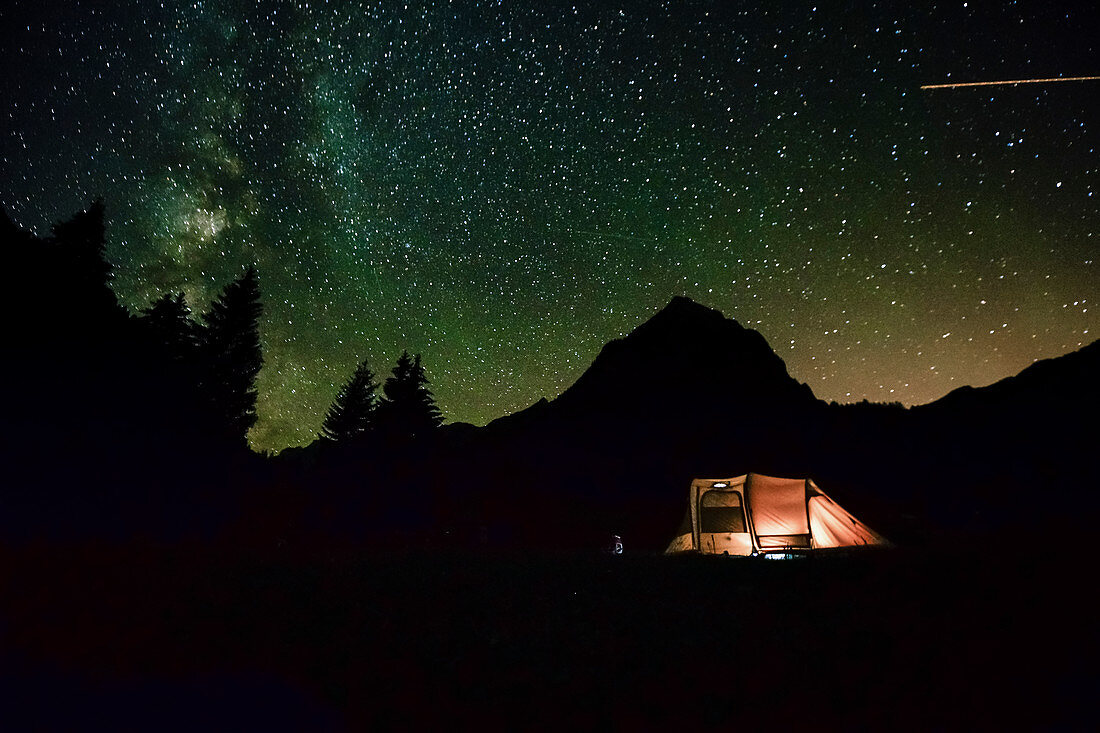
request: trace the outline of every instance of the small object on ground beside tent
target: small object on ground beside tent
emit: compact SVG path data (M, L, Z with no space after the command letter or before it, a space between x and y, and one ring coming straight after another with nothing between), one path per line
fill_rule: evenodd
M612 535L611 540L605 551L610 554L617 555L623 554L623 545L621 537L618 535Z

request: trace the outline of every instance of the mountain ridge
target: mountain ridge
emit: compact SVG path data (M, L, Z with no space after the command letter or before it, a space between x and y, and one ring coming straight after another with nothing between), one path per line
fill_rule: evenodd
M969 533L1012 532L1033 519L1021 498L1036 485L1091 485L1098 473L1088 459L1089 415L1096 402L1096 374L1100 374L1100 340L1072 353L1033 364L1019 374L980 388L962 388L924 405L826 403L790 375L764 336L717 311L684 298L677 298L625 336L608 343L578 380L558 396L494 421L479 432L482 454L475 470L479 484L498 486L497 501L507 487L523 486L523 496L573 516L555 520L580 536L596 536L598 526L613 526L655 548L682 510L682 490L695 476L752 473L813 477L872 526L903 542L937 542ZM550 531L530 517L532 535ZM507 456L507 471L497 474L502 456Z
M494 419L483 427L526 422L536 414L544 415L561 408L579 400L577 393L598 391L590 383L617 371L627 352L641 342L646 346L634 350L650 356L662 354L662 349L687 341L687 336L708 333L715 337L727 337L729 342L712 347L712 359L735 350L734 346L743 348L758 359L761 373L783 376L799 386L782 395L799 401L808 398L823 405L828 401L816 396L809 385L791 376L785 362L771 346L764 335L715 309L680 295L673 297L666 306L624 336L607 342L581 376L556 397L543 397L527 407ZM905 406L906 410L923 411L989 394L1009 391L1022 380L1028 382L1050 371L1066 368L1072 363L1081 365L1075 372L1089 369L1088 360L1100 362L1100 338L1074 351L1037 361L1015 374L982 386L964 385L928 402ZM777 396L755 391L754 403L767 403ZM733 374L733 378L756 377L760 374ZM862 404L830 402L838 406ZM668 362L666 350L660 361ZM869 402L874 405L891 403ZM675 352L679 359L682 351Z
M542 398L527 408L491 421L486 427L526 423L538 414L561 416L582 414L586 411L637 413L640 406L633 398L638 394L647 394L673 418L678 411L674 402L684 407L696 399L712 406L711 412L734 409L740 405L783 405L818 401L809 386L794 379L763 335L714 309L677 295L662 309L621 338L610 340L576 381L553 399ZM658 378L683 390L674 400L663 399L655 388ZM724 365L719 370L709 368L715 363ZM644 404L653 407L653 400Z
M424 444L379 450L368 443L322 446L279 464L285 481L301 485L301 496L327 497L319 516L338 517L349 537L400 532L447 537L448 544L575 550L602 546L611 534L620 534L632 549L659 550L670 540L683 514L685 490L693 478L747 473L812 478L855 515L898 545L943 547L974 545L1021 536L1039 523L1075 529L1099 505L1094 487L1100 480L1093 451L1100 341L1073 353L1034 364L1013 377L985 387L961 389L927 405L908 408L898 404L824 402L792 376L762 335L711 309L681 297L602 350L578 380L554 400L545 399L482 427L452 424ZM332 542L333 519L298 530L317 541ZM364 492L364 487L416 487L411 491ZM1048 491L1058 494L1058 502L1036 501Z

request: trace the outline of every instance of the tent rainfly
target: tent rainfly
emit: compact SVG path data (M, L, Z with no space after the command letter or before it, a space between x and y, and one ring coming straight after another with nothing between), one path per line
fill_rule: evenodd
M816 549L868 545L884 545L888 542L831 499L810 479L777 478L752 473L730 479L694 479L690 489L688 510L677 537L669 544L665 554L694 551L704 554L753 555L779 555Z

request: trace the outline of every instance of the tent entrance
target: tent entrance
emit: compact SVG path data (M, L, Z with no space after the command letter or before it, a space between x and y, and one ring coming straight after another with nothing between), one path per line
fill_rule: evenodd
M753 551L753 544L744 508L744 500L742 494L735 490L720 490L712 489L702 494L699 501L698 513L699 519L699 545L706 554L750 555Z

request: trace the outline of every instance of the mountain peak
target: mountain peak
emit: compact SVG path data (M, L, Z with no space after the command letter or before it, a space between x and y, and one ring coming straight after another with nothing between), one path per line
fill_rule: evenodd
M697 341L723 340L734 333L739 334L745 330L733 319L729 319L719 311L701 304L684 296L674 296L667 305L645 322L634 329L626 338L632 340L656 338L660 339L669 338L675 341L690 339Z
M662 312L696 312L701 313L705 312L712 313L717 313L718 311L698 303L687 296L675 295L662 310Z
M668 401L681 405L705 403L715 406L768 399L777 403L814 400L810 389L790 377L784 363L757 331L745 328L719 311L682 296L676 296L663 308L625 337L608 343L588 370L554 402L560 405L602 405L604 409L619 411L642 408L632 402Z

